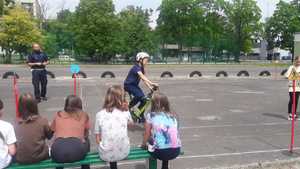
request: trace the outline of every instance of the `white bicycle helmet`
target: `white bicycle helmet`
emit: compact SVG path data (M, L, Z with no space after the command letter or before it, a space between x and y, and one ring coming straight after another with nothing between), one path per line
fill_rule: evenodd
M150 55L148 53L144 52L139 52L141 53L138 53L136 57L136 61L139 61L145 58L150 58Z

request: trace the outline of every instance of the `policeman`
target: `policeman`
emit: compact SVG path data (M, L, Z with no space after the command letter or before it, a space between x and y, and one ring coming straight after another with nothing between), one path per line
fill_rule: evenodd
M50 64L49 63L47 55L44 53L43 53L39 44L36 43L32 45L33 52L28 56L27 63L30 68L31 68L32 76L32 83L34 87L34 91L35 97L38 102L41 102L41 100L46 101L47 101L47 96L46 98L47 90L47 76L46 65ZM40 87L41 85L41 89L40 91Z

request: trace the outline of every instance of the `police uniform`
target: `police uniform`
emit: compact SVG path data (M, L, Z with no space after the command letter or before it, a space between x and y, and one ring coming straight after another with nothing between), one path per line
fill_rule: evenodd
M36 99L40 101L42 97L43 98L46 98L47 90L47 75L46 66L44 65L33 65L35 66L31 66L32 78L32 83L34 87L34 94ZM28 58L27 62L30 63L43 63L48 61L48 58L46 54L42 52L33 52L32 54L28 56ZM40 84L41 86L41 91L40 88Z

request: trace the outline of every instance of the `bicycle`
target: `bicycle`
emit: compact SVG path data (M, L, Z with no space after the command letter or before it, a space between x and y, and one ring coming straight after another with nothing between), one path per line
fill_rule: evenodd
M154 92L159 90L159 87L158 86L154 86L146 96L146 98L145 96L146 101L145 105L143 107L139 108L136 107L135 110L133 107L132 110L129 110L133 119L134 122L137 123L144 123L145 120L143 115L144 113L149 107L151 103L152 95L153 97ZM125 99L130 101L127 102L130 103L130 102L133 98L133 96L128 93L127 93L129 97L129 98Z

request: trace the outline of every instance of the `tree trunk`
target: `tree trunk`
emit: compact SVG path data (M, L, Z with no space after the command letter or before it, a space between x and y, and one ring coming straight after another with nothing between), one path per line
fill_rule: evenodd
M4 63L7 64L11 64L12 62L12 52L8 51L5 57Z

